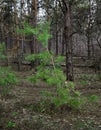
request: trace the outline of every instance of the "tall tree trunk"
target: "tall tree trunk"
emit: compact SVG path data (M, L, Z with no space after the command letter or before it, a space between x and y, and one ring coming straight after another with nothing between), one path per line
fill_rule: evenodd
M20 72L21 68L21 61L22 63L21 58L21 51L20 53L21 49L20 51L19 39L19 35L16 31L15 29L15 31L16 40L16 44L13 46L18 46L17 50L17 54L18 64L18 69ZM18 23L18 16L17 7L16 0L14 0L14 6L15 20L15 28L16 29L19 28Z
M37 10L38 12L37 7L37 0L33 0L33 24L35 28L37 25ZM36 39L36 36L34 36L34 53L36 53L37 55L38 51L38 43Z
M61 55L64 55L65 49L65 28L63 26L62 37L62 50Z
M88 22L87 35L87 41L88 55L88 59L92 58L91 57L91 23L92 19L91 21L92 16L91 11L91 0L88 1L89 7L89 13L88 18Z
M49 24L50 27L50 15L51 13L49 7L50 0L46 0L45 2L46 6L46 10L47 16L46 14L46 19ZM48 42L48 50L51 51L51 45L52 47L51 43L51 39L49 39ZM51 34L51 30L49 28L49 34Z
M65 8L64 17L65 21L64 25L65 31L65 40L66 44L65 42L66 46L66 79L70 81L73 81L74 77L73 79L73 64L72 57L72 53L73 49L72 51L72 46L71 35L70 37L71 33L71 11L69 3L69 0L67 1L68 0L63 0L64 8Z
M33 17L32 24L35 28L37 25L37 10L38 12L37 7L37 1L39 0L32 0L32 15ZM31 54L34 54L32 53L37 54L38 54L39 49L37 39L36 41L36 37L37 36L33 35L33 39L30 44ZM38 61L37 58L35 62L32 61L31 64L32 67L37 67L38 65Z
M23 10L24 4L24 0L21 0L20 3L20 9L21 7L20 12L20 20L23 21ZM23 54L25 49L24 48L24 36L25 38L24 34L21 34L21 52L23 56ZM20 23L20 27L23 28L23 24Z
M35 28L37 24L37 0L32 0L32 17L33 17L31 25L32 24ZM33 36L34 39L32 40L30 44L31 54L39 52L38 51L38 47L37 43L36 38L37 37Z
M91 41L90 36L90 34L88 34L87 37L87 43L88 55L88 59L92 58L91 57L91 44L90 39Z
M97 7L96 14L96 18L97 24L101 30L101 0L96 0Z
M56 54L57 56L59 52L57 51L59 51L58 48L59 50L58 43L58 24L56 22Z
M58 55L59 48L58 47L58 18L57 5L57 0L56 3L56 34L55 38L56 44L56 55Z

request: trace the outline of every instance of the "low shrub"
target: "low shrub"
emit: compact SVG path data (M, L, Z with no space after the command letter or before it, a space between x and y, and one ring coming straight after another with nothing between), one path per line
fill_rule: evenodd
M12 73L9 68L0 67L0 85L5 86L9 85L13 85L18 84L16 83L18 82L16 77L13 71Z

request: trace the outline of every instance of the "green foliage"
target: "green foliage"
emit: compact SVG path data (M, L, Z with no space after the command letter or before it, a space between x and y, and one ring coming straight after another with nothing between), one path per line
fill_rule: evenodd
M37 56L36 54L32 54L27 56L24 58L28 61L36 61L34 60L38 57Z
M18 113L14 111L13 113L12 111L12 116L16 116Z
M59 56L55 58L55 63L59 64L60 63L65 61L63 60L65 60L63 56Z
M9 93L10 91L10 87L7 86L11 85L14 85L18 83L17 79L14 73L15 72L11 72L10 68L4 67L0 67L0 84L2 88L1 94L4 96L5 95ZM3 44L0 44L0 59L3 60L7 58L4 54L5 49L6 50L4 42Z
M52 62L51 61L52 54L46 51L38 54L33 54L26 56L26 58L25 59L29 61L35 61L37 58L41 63L41 65L48 65Z
M4 60L8 57L4 54L5 49L6 51L5 44L4 43L0 43L0 59Z
M45 46L47 46L48 41L51 36L49 33L49 24L47 22L39 24L38 24L36 28L34 28L25 21L26 22L23 22L24 29L17 29L17 32L22 34L33 35L33 33L36 37L37 35L38 41L42 41L40 42Z
M92 102L98 99L99 98L95 95L91 95L89 98L89 101Z
M46 51L41 53L40 54L39 52L38 57L41 62L41 64L47 65L48 63L48 66L51 62L51 57L54 56L50 53Z
M17 84L17 79L14 73L9 70L11 69L8 68L0 67L0 85L4 86Z
M33 27L30 25L25 21L22 23L24 27L24 29L21 29L17 28L17 32L19 33L28 35L37 34L40 32L36 29L33 30Z
M0 85L2 89L2 91L0 93L3 97L4 96L8 95L11 91L12 84L13 85L14 85L18 83L16 76L13 71L12 73L11 70L9 68L5 67L0 67Z
M51 102L57 107L62 106L60 105L66 104L71 107L76 108L80 108L80 106L82 103L81 99L80 98L81 94L77 91L75 91L75 87L74 83L70 82L66 84L65 81L66 81L66 77L61 68L61 63L64 62L64 58L61 56L55 56L53 52L49 52L47 48L48 48L48 41L51 36L50 36L49 32L49 28L48 23L43 23L38 25L35 29L31 27L31 26L26 23L25 22L26 26L24 27L24 31L27 35L27 33L34 35L33 34L37 36L38 41L40 41L43 45L46 50L45 51L38 54L33 54L26 57L27 60L32 61L39 60L40 62L39 66L37 68L37 73L29 77L28 78L29 81L33 83L38 82L45 81L48 85L56 87L56 91L54 96L54 93L48 92L42 93L47 97L44 99L50 98Z
M45 98L48 97L46 98L50 97L51 101L51 103L55 104L56 107L58 108L58 107L63 105L64 104L73 109L80 109L80 106L84 103L81 97L81 93L80 92L75 90L74 85L75 87L74 83L70 83L66 86L68 87L63 88L65 87L58 87L56 94L52 93L53 92L48 92L46 91L42 92L42 96L43 94Z
M8 128L15 127L15 123L11 121L9 121L7 125Z
M80 84L85 85L89 84L88 83L88 81L84 80L80 81Z
M52 86L52 85L61 86L62 87L63 86L66 79L66 78L62 70L58 69L48 68L45 67L44 69L43 66L39 66L38 69L37 73L32 76L28 77L29 80L34 83L38 81L38 82L43 80L44 81L48 84Z
M50 36L47 31L44 31L42 34L38 35L38 40L41 41L44 46L47 46L48 40L50 37Z

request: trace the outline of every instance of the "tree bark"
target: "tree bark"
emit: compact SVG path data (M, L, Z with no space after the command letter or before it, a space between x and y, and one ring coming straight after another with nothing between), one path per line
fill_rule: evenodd
M32 16L33 18L32 20L32 24L35 28L37 25L37 0L32 0ZM39 49L37 39L36 41L36 37L37 36L33 35L33 39L30 44L31 55L32 54L38 54ZM38 60L37 59L33 62L32 60L31 64L32 68L35 67L39 66L38 65Z
M18 71L22 70L21 69L21 53L19 41L19 35L16 31L15 29L16 42L17 43L13 46L17 46L16 45L18 46L17 50L17 54L18 64ZM18 16L17 9L16 0L14 0L14 6L15 20L15 28L16 28L20 27L18 25Z
M56 44L56 55L58 55L59 48L58 47L58 18L57 5L57 0L56 3L56 34L55 38Z
M70 81L73 81L74 77L73 79L73 67L72 54L72 50L73 52L72 47L71 32L71 11L69 3L69 1L65 0L63 0L64 7L65 9L64 14L64 18L65 24L64 22L64 27L65 31L64 29L65 33L65 40L66 44L65 42L66 46L66 79Z

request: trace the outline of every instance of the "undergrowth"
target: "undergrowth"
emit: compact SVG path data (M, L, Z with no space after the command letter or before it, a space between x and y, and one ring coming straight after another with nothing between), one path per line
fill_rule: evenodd
M2 94L0 95L5 95L9 93L10 91L10 86L15 85L19 82L18 81L14 72L11 71L10 67L0 67L0 87L2 90L0 93ZM6 51L5 44L3 43L1 44L0 45L0 60L4 60L8 58L7 57L4 53L5 49Z
M55 56L55 54L54 53L49 51L48 48L48 41L51 36L49 34L49 27L48 23L44 23L40 24L35 28L32 27L26 23L25 23L24 30L19 30L20 33L24 33L29 35L31 34L35 35L38 41L41 42L45 50L44 52L41 52L37 54L31 54L26 57L26 61L27 60L31 62L33 61L34 63L36 60L40 61L40 65L39 63L36 69L37 70L36 73L28 77L27 80L33 83L34 85L36 82L40 82L42 81L46 82L49 86L57 88L55 92L43 91L42 90L41 95L43 95L43 103L39 104L43 106L42 109L44 109L47 103L46 104L47 99L49 103L50 101L50 104L54 104L55 109L56 108L60 108L66 106L72 109L79 110L84 102L85 102L83 98L82 97L81 93L75 89L75 84L72 82L66 81L66 77L61 67L61 64L64 60L65 59L61 56Z

